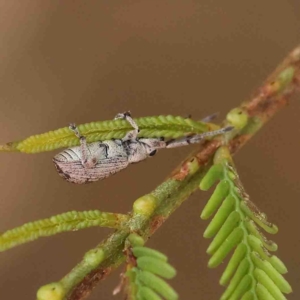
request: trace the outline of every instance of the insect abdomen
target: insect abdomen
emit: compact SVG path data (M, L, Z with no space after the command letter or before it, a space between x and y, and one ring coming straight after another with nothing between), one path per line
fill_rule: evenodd
M77 146L77 147L70 148L63 151L54 156L54 160L63 162L80 161L80 147Z

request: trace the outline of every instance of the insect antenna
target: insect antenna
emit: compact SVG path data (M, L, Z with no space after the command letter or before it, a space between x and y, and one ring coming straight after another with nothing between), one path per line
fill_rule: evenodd
M228 126L217 130L205 132L201 134L195 135L189 137L185 137L177 140L171 140L166 143L166 148L172 148L179 147L191 144L199 143L201 141L206 137L209 137L226 133L226 132L230 131L235 127L231 126Z

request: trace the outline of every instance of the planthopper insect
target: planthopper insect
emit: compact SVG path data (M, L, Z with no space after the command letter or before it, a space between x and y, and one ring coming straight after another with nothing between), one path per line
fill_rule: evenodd
M164 138L138 138L139 129L138 126L132 118L129 112L125 112L117 115L114 119L126 119L131 125L134 128L126 134L124 138L118 139L94 142L88 144L85 137L80 134L75 124L70 124L69 127L80 140L80 146L72 147L61 152L54 157L53 161L58 172L63 178L72 183L81 184L97 181L108 177L124 169L131 163L136 163L156 154L158 149L179 147L187 145L201 142L205 137L219 135L232 130L232 126L225 127L218 130L206 132L196 135L173 140L164 141ZM213 116L203 119L206 122L213 118Z

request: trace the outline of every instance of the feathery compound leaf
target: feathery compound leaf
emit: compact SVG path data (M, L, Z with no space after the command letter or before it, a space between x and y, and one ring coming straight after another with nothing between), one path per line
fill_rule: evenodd
M121 224L127 221L129 217L126 215L111 213L101 212L97 210L93 210L91 211L81 211L83 212L72 211L54 216L49 218L28 223L16 228L7 231L0 235L0 252L21 244L38 239L40 237L50 236L62 232L78 230L96 226L114 228L119 228Z
M161 116L147 117L135 119L140 129L139 136L149 138L157 137L172 138L176 138L184 136L188 134L195 134L216 129L217 125L190 120L192 119L168 115L166 116ZM28 153L35 153L49 151L64 147L69 147L79 145L79 140L68 127L66 127L45 133L31 136L21 141L8 143L4 145L0 145L0 151L18 151ZM108 140L114 138L123 138L128 131L132 129L131 125L125 120L118 119L116 120L102 121L83 124L78 126L80 133L86 137L88 142L93 142L101 140Z
M159 300L163 299L170 300L174 300L178 299L178 296L171 286L165 282L162 278L171 279L176 275L176 271L167 261L167 257L158 251L145 247L139 246L128 249L128 263L126 275L127 279L127 291L130 300Z
M218 181L220 181L211 197L202 212L201 219L208 219L211 215L215 213L214 217L204 232L204 238L214 238L206 252L211 255L208 266L212 268L216 267L222 263L232 249L236 248L220 280L220 285L228 285L221 298L222 300L231 299L257 299L261 300L272 299L286 299L284 295L292 292L291 287L282 275L287 272L285 265L275 256L270 254L269 251L277 251L277 245L273 242L268 240L263 234L260 229L272 234L275 234L278 230L277 226L267 221L266 215L260 212L258 208L251 202L240 181L229 152L227 148L223 146L216 152L214 164L201 181L200 186L201 190L207 190Z

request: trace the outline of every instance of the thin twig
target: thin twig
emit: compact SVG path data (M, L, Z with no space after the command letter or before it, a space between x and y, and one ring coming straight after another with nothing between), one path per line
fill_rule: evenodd
M67 290L67 299L72 300L79 300L86 299L92 289L112 271L123 262L125 258L122 252L126 238L130 232L137 232L146 239L154 233L164 222L198 187L200 181L211 164L213 155L222 142L221 138L215 138L204 143L201 149L196 153L191 154L180 166L176 168L169 178L149 194L139 199L135 203L136 207L142 203L150 203L150 208L151 214L140 214L134 209L131 217L126 227L115 232L94 249L101 249L105 255L104 259L97 268L92 270L83 260L60 281ZM228 142L230 149L233 154L237 152L257 131L281 109L287 105L289 99L299 87L300 73L300 45L287 56L287 57L272 74L257 92L251 100L242 104L237 108L246 113L249 118L247 124L244 128L234 130L228 137Z

